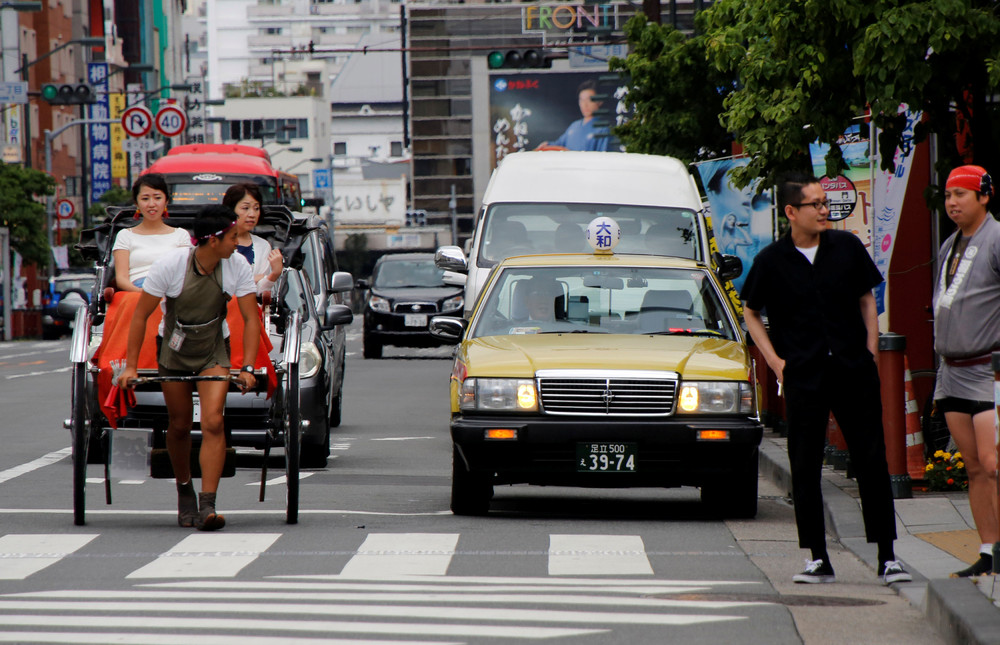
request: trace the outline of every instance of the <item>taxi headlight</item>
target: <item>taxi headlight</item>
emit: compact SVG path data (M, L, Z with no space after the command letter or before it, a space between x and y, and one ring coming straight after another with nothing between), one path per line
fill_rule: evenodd
M299 375L300 379L313 377L317 374L322 364L322 357L318 349L314 343L310 341L305 341L301 344L299 360Z
M463 296L456 296L445 300L442 305L442 312L453 311L458 310L463 308L464 304L464 300Z
M495 411L538 411L537 394L534 381L530 379L477 378L467 378L462 383L459 394L460 408L464 410Z
M751 414L753 410L753 394L749 383L745 382L682 382L678 393L676 409L678 414L736 414Z
M372 295L369 301L369 305L373 311L384 313L390 313L391 309L391 304L389 300L378 296Z

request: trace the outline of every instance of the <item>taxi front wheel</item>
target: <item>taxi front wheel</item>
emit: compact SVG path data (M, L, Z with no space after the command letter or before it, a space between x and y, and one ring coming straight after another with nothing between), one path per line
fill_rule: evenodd
M487 514L493 494L493 489L489 473L471 472L466 468L464 460L457 447L453 447L453 465L451 507L452 512L456 515L472 515L479 516Z

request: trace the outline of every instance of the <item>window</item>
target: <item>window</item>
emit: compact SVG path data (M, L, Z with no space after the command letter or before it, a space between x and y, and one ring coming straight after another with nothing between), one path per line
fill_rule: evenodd
M333 149L333 154L339 156L346 156L347 152L347 146L346 142L334 142Z
M390 157L399 157L403 155L403 151L402 142L396 141L390 142Z
M278 27L267 27L260 30L261 35L282 35L282 28Z

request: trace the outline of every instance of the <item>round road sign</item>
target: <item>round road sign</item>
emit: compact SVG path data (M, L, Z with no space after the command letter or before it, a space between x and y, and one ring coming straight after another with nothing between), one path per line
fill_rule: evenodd
M75 210L73 202L67 199L61 199L57 201L56 210L59 219L70 219L74 214Z
M172 137L180 134L187 128L187 120L185 112L179 107L172 105L165 105L158 110L155 117L155 125L158 131L163 135L167 137Z
M153 124L153 116L150 110L144 106L138 105L127 108L122 114L121 121L122 126L128 135L135 137L142 137L149 133Z

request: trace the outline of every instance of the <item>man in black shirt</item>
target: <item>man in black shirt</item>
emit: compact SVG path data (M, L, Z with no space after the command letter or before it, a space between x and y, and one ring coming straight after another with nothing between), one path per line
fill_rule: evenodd
M871 290L883 279L860 240L849 232L828 229L829 205L820 181L808 175L790 175L778 186L778 206L789 220L790 232L758 253L741 291L748 331L776 377L785 397L794 507L800 545L812 552L804 571L792 578L797 583L834 582L835 576L827 554L821 478L827 422L831 410L843 432L858 479L867 540L878 544L879 575L888 583L912 580L894 554L895 515L884 445L879 378L875 359L878 343L877 305ZM760 311L766 310L770 329L766 329Z

